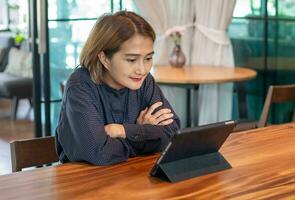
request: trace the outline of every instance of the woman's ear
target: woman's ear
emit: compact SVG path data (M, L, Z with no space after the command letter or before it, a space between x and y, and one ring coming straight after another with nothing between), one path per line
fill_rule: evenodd
M109 70L109 69L111 65L111 63L109 59L102 50L98 55L98 58L105 68Z

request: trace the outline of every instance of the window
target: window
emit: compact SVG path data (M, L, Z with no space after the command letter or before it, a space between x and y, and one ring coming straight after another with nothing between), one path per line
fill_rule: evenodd
M243 66L253 68L258 72L258 77L254 80L247 82L247 95L249 112L249 117L257 120L260 116L265 96L270 85L290 84L295 82L295 5L295 0L237 0L233 16L232 22L229 27L228 31L231 38L234 52L235 62L236 66ZM293 110L292 104L276 105L272 111L271 120L272 123L279 123L289 121ZM276 109L283 112L277 113Z
M8 8L7 1L5 0L0 0L0 6L1 4L0 9L0 30L7 30L8 28Z

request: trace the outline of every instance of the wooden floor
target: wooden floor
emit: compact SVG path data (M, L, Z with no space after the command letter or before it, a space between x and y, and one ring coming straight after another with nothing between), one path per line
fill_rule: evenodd
M28 106L25 102L21 102L18 111L18 120L14 121L10 120L10 101L1 99L0 102L0 175L11 173L11 168L10 151L9 142L13 140L19 139L32 138L34 130L34 125L32 120L30 116L30 111Z

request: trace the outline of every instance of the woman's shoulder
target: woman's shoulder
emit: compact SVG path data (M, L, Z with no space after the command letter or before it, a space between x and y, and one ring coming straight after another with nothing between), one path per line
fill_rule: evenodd
M67 82L67 84L68 86L73 85L80 85L84 83L91 83L92 81L89 73L87 69L83 67L78 67L80 68L76 68L75 70L70 76Z
M154 78L151 73L148 73L148 74L144 81L142 85L141 90L144 90L142 91L146 90L146 89L154 86L155 82Z
M65 91L71 90L88 91L92 91L96 88L96 84L92 81L89 73L87 69L82 67L76 69L75 70L70 76L67 81L65 89Z

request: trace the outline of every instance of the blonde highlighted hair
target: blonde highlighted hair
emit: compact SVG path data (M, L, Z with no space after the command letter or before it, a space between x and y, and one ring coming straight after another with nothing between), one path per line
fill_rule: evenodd
M80 66L87 68L90 74L91 78L96 84L100 84L102 80L105 68L104 67L98 58L98 54L103 51L108 58L111 59L114 53L120 50L120 46L127 40L136 34L139 34L143 36L148 37L155 41L155 33L153 29L149 23L145 19L133 12L127 11L120 11L116 13L104 15L98 19L91 31L81 52L80 57Z

